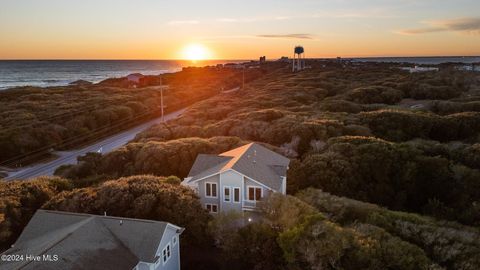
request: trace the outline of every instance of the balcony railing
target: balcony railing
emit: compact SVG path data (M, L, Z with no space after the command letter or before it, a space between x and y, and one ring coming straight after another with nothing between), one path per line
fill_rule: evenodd
M257 201L252 201L244 200L243 203L243 207L246 208L256 208L257 204Z

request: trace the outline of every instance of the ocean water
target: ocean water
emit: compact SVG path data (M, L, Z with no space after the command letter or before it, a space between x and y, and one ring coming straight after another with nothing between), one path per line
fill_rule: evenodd
M122 77L134 73L141 73L145 75L156 75L168 72L173 72L181 70L184 66L201 66L221 64L231 62L240 62L237 60L220 60L198 61L154 60L12 60L0 61L0 90L20 86L37 86L42 87L67 85L77 80L84 80L96 83L108 78L117 77Z

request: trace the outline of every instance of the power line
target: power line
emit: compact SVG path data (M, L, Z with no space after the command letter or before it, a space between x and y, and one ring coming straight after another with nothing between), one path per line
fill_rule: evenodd
M116 123L112 125L104 126L94 130L90 131L90 133L76 137L72 137L67 139L63 141L59 144L51 144L40 148L36 150L13 157L0 163L0 166L4 166L9 167L10 165L14 165L20 161L27 161L32 160L38 156L46 154L49 150L55 147L60 148L71 146L73 143L85 141L94 136L99 135L105 132L105 131L114 129L118 127L125 126L130 126L131 124L138 123L135 121L144 117L152 115L160 110L149 110L138 115L133 118L126 119ZM183 105L199 99L207 98L213 96L210 94L206 95L201 95L194 99L186 100L171 106L174 107L179 107Z
M47 153L53 148L59 149L70 146L74 146L71 144L78 142L86 142L91 140L93 136L102 135L106 131L111 130L118 127L125 126L125 125L129 126L133 124L138 120L144 117L152 115L159 110L148 110L138 115L133 118L126 119L115 123L92 130L87 134L76 137L68 138L59 143L54 143L37 149L33 151L15 156L8 159L2 162L0 162L0 166L7 166L14 165L20 161L27 161L32 160L38 156L43 155ZM205 95L200 95L195 98L184 100L176 104L172 105L172 107L177 107L184 106L189 103L193 101L198 101L207 98L211 97L215 94L207 94ZM68 112L63 115L73 114L77 112L86 112L91 109L85 109L72 112ZM244 84L244 73L242 77L243 77L242 84ZM161 110L162 112L164 108L162 105ZM98 104L94 105L98 107ZM54 116L59 117L60 115ZM106 102L101 104L108 103Z

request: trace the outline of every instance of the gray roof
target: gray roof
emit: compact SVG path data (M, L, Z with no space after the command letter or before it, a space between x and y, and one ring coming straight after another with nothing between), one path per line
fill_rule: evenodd
M5 254L58 255L59 259L57 262L29 262L4 263L0 264L0 269L115 269L131 269L137 265L139 261L151 263L155 261L155 256L168 223L156 221L92 215L42 210L38 210L32 218L13 247L6 251Z
M223 172L232 169L275 190L280 190L282 183L282 177L285 177L290 160L287 158L264 147L257 143L251 143L223 153L219 155L207 155L201 154L197 157L188 176L192 178L187 181L190 183L204 178L208 176Z

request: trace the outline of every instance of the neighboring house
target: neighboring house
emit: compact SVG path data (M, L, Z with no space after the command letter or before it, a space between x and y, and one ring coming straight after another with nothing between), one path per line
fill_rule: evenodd
M154 270L161 269L176 270L180 269L180 247L179 237L184 229L166 222L84 214L42 210L38 210L27 225L14 245L8 250L2 254L2 258L8 258L8 255L24 255L23 259L11 262L4 260L0 261L0 269L60 269L64 270L73 269L116 269ZM25 256L39 258L35 260L29 259Z
M136 84L139 84L142 78L143 79L145 76L139 73L134 73L132 74L131 74L126 77L128 81L133 82Z
M257 206L257 202L274 192L286 194L286 174L290 160L256 143L251 143L246 145L218 155L210 155L200 154L193 165L187 178L185 178L182 184L190 187L196 191L204 207L213 213L232 211L254 211Z

